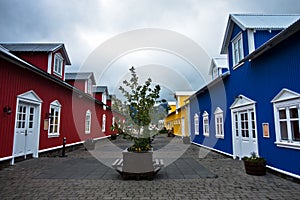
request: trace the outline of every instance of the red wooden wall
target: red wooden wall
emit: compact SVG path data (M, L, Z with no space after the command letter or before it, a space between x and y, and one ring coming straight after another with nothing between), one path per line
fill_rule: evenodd
M85 140L88 138L97 138L105 136L101 129L102 115L105 111L107 115L106 135L110 133L109 129L112 124L108 124L112 115L110 110L103 111L103 106L99 104L96 104L94 100L83 95L76 94L70 89L48 79L25 68L22 68L12 63L0 58L0 138L0 158L10 156L12 155L14 132L14 123L16 111L16 107L17 95L33 90L42 100L40 126L40 135L39 148L40 150L54 147L62 145L63 136L67 138L67 143L73 143ZM58 100L62 106L61 110L60 133L59 137L48 138L48 131L44 131L43 122L46 117L46 113L49 112L50 103L56 100ZM91 134L85 134L85 116L88 109L91 111L92 122L91 123ZM12 108L12 114L8 115L4 114L3 109L7 105Z

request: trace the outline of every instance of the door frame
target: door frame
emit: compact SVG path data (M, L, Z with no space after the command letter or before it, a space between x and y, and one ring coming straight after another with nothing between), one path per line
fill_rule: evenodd
M36 109L35 113L36 115L35 119L36 121L35 131L36 139L35 137L36 142L35 143L35 147L33 151L33 157L37 158L38 156L39 142L40 134L41 114L41 107L43 100L42 102L41 98L32 90L29 91L24 93L17 96L17 99L15 113L14 133L13 147L12 152L12 156L11 165L13 165L15 156L14 155L15 151L16 139L16 132L17 120L18 114L17 116L18 108L20 103L33 105ZM26 158L26 151L24 157Z
M239 132L239 136L239 143L240 144L236 144L236 140L235 125L234 113L237 113L239 118L240 113L246 111L253 110L254 114L255 125L256 131L255 129L256 139L255 150L254 150L259 156L258 139L257 128L258 128L257 124L256 109L256 102L242 95L239 95L230 107L231 111L231 115L232 135L232 148L233 156L234 160L237 156L239 156L239 159L242 159L243 156L238 155L237 154L238 150L241 155L241 152L242 138ZM237 145L241 148L237 149L236 148Z

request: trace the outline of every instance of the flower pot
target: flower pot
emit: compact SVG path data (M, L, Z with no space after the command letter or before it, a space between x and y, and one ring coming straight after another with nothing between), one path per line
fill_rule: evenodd
M244 164L246 173L250 175L252 175L261 176L266 174L266 162L264 160L260 161L254 161L244 160Z
M117 134L111 134L110 138L112 139L110 140L116 140L117 138Z

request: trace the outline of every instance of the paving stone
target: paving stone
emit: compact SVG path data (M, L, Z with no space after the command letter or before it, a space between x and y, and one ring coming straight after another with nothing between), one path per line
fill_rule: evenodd
M159 172L153 181L142 180L138 181L133 180L123 181L118 173L108 166L100 162L92 156L93 152L86 151L79 149L68 153L68 157L64 158L54 157L44 157L22 161L0 171L0 199L116 199L198 199L299 199L300 195L299 184L282 178L269 173L263 177L250 176L245 173L242 161L232 159L216 153L207 150L194 145L188 145L187 149L175 162L168 165ZM170 138L159 136L154 139L153 146L157 149L163 149L165 145L170 144L172 140L180 140L177 138ZM114 142L124 149L129 144L119 138ZM96 145L96 150L102 146L108 145L110 141L98 141ZM177 149L172 146L168 149Z

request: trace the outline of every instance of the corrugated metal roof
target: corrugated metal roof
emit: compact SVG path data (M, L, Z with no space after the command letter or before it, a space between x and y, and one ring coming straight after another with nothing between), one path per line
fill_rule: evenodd
M251 29L257 29L264 30L262 29L271 30L281 30L288 27L289 26L300 18L300 15L272 15L252 14L230 14L229 17L224 37L223 42L221 49L221 54L227 54L228 48L228 46L230 42L230 38L233 30L234 24L237 24L242 30Z
M298 19L300 18L300 15L273 15L245 14L232 14L232 20L238 24L243 30L248 29L283 29L287 27Z
M300 31L300 19L298 20L287 28L269 40L253 52L240 61L241 62L245 62L243 61L254 59L267 51L275 47L275 46L291 36L292 35L299 31Z
M37 52L50 52L54 51L59 48L64 44L61 43L2 43L1 45L3 46L10 51L14 52L26 52L30 51Z
M107 90L107 86L93 86L93 92L97 92L102 93L106 91Z
M69 65L71 64L70 60L63 43L0 43L2 46L11 52L52 52L62 48L64 56L66 60L66 64Z
M18 66L29 69L30 70L33 72L38 74L52 81L69 89L72 90L72 91L82 95L89 99L90 99L101 105L103 105L104 104L100 101L87 94L65 82L60 79L57 78L38 68L30 64L11 53L5 48L1 45L0 46L0 57L7 60L15 62Z
M93 74L92 72L67 72L69 73L65 73L65 80L86 80L90 78Z
M216 57L212 58L210 67L209 71L209 75L212 75L212 71L214 66L218 67L219 68L224 68L228 69L229 68L228 65L227 56L225 57Z
M216 57L211 60L215 63L215 64L217 67L224 68L228 68L228 66L227 57Z

